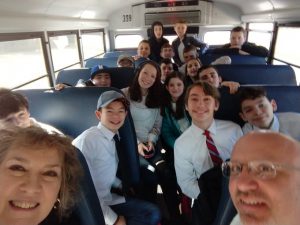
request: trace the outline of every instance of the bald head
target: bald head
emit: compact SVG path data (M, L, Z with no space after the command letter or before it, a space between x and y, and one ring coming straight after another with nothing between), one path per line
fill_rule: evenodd
M269 131L260 131L258 132L252 132L242 137L235 145L233 150L231 159L234 160L243 161L242 159L249 161L252 160L270 160L275 162L296 163L299 165L300 161L300 146L299 142L287 136L282 134Z
M240 217L241 224L246 225L299 225L300 199L300 146L298 142L282 134L268 131L262 131L250 133L239 139L234 148L231 159L231 165L242 165L242 167L236 167L232 170L234 175L230 176L229 187L231 197ZM242 170L239 173L239 168Z

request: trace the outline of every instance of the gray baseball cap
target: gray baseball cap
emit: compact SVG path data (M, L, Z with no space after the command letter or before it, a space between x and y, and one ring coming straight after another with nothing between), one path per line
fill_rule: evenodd
M119 92L112 90L108 91L106 91L101 94L98 100L97 105L97 109L102 108L106 106L115 100L118 99L122 98L122 99L124 102L124 104L129 105L129 103L127 99L126 99L124 95Z

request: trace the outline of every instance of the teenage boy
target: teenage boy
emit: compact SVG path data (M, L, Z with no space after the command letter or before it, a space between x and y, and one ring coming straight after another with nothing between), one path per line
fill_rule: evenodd
M186 21L182 20L179 20L179 21L175 23L174 29L178 37L172 42L172 44L174 51L175 55L174 56L174 60L177 65L180 66L186 61L184 61L183 52L184 48L190 45L192 45L196 47L199 47L201 52L204 52L208 47L209 46L205 43L201 42L195 38L193 37L188 37L186 34L187 29L187 25Z
M28 100L21 94L4 88L0 88L0 128L2 129L9 128L15 126L23 128L34 126L40 127L46 130L50 133L54 132L61 133L60 131L53 127L47 124L42 123L35 120L34 118L30 117L29 106Z
M214 119L214 113L218 108L220 95L217 88L212 86L206 82L199 81L188 87L185 98L185 106L192 119L192 124L175 142L174 151L176 175L178 183L183 193L192 199L196 199L200 198L201 191L198 184L198 180L202 174L214 167L219 165L230 157L233 146L238 139L242 136L241 128L236 124L232 122ZM200 214L196 203L193 208L192 216L195 223L197 225L199 220L198 214Z
M165 82L166 78L170 73L174 71L173 64L170 59L166 58L167 59L162 59L160 63L161 75L161 83L164 83Z
M267 49L265 47L261 46L257 46L256 44L252 43L246 41L246 32L244 28L240 26L236 26L238 27L234 27L231 31L230 38L230 43L226 44L220 48L213 49L213 53L230 54L251 55L265 57L267 57L269 53Z
M231 94L235 94L240 86L241 85L237 82L231 81L222 81L222 78L218 73L217 69L212 65L207 65L209 66L202 66L198 71L199 80L207 82L213 86L220 88L221 86L225 86L229 88L230 95Z
M117 63L117 67L126 67L133 68L134 66L134 61L133 57L132 57L128 55L120 55L118 58Z
M123 149L117 149L116 144L118 136L118 130L123 124L129 108L129 102L121 93L111 90L101 94L98 100L95 114L100 123L96 126L94 126L85 131L74 140L73 144L82 151L87 161L101 205L105 220L106 225L139 225L158 225L160 218L160 213L158 208L153 204L130 197L124 197L122 194L122 182L117 176L117 172L119 160L117 151Z
M94 66L91 70L91 75L89 80L85 80L81 79L77 81L76 87L110 87L111 85L111 77L109 71L104 67L100 65L98 66ZM61 90L65 88L66 87L71 86L68 84L60 83L55 85L55 89L57 90Z
M174 51L172 45L168 44L170 43L164 43L166 44L162 45L160 52L160 55L162 59L167 59L165 58L172 60L173 60L174 55Z
M263 129L268 130L284 133L300 141L300 114L292 112L274 113L277 109L277 105L274 99L268 100L266 91L261 87L243 87L239 92L240 117L246 122L242 129L244 134L246 134L252 131Z

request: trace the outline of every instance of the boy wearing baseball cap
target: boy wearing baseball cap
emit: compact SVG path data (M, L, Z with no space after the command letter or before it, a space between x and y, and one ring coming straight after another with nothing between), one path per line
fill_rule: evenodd
M111 225L149 224L158 225L160 218L160 213L158 208L154 205L150 203L130 197L125 197L122 191L122 180L117 177L118 163L122 167L122 163L119 159L117 152L121 150L118 145L119 139L118 130L124 123L129 107L129 103L123 94L113 90L109 90L101 94L98 100L95 114L100 123L88 129L81 134L73 141L73 145L82 151L87 161L102 209L106 224Z

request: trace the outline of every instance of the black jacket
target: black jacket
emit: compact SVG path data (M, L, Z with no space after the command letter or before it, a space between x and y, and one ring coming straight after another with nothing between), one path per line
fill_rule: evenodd
M200 48L200 52L201 54L205 52L205 51L208 47L208 45L207 44L200 41L193 37L187 36L185 35L184 39L183 40L184 47L186 47L192 45ZM179 57L178 48L180 44L180 40L181 39L177 38L172 42L172 46L175 54L174 59L175 63L179 66L181 66L183 64L180 59Z
M269 52L265 47L261 46L257 46L256 44L248 42L245 42L242 46L241 50L246 52L254 56L267 57L269 53ZM239 49L237 48L230 48L230 44L226 44L220 48L213 49L212 52L213 53L225 55L238 55L239 53Z

